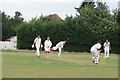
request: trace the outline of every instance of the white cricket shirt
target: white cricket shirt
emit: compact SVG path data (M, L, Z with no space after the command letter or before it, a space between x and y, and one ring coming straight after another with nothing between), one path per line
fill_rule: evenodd
M110 44L110 42L106 43L105 41L104 46L105 48L109 48Z
M63 48L64 44L64 41L59 42L56 46L58 48Z
M35 40L34 41L36 46L40 46L41 42L41 38L35 38Z
M101 48L101 44L100 43L96 43L98 44L93 45L90 50L91 52L93 51L97 51L99 50L96 50Z
M49 46L50 48L52 46L52 42L50 40L46 40L44 44L45 48Z

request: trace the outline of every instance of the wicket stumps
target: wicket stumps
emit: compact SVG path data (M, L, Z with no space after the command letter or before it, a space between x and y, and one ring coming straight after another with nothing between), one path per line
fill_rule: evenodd
M100 59L100 63L102 64L106 64L105 63L104 53L101 53Z

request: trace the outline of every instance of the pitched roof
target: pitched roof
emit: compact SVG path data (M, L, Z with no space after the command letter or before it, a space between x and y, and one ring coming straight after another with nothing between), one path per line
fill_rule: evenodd
M53 19L57 19L62 20L57 14L52 14L47 17L49 17Z
M12 39L16 37L17 36L13 36L7 39L6 40L6 41L10 41Z

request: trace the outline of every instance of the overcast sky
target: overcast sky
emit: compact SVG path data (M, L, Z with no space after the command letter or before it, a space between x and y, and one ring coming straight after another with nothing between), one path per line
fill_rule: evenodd
M0 0L0 10L5 12L7 14L11 16L14 16L15 15L15 11L19 11L23 14L22 18L23 16L27 21L37 16L38 18L42 13L45 16L51 14L56 14L54 13L58 14L63 20L66 16L67 13L68 16L71 15L75 16L76 12L77 13L75 9L73 8L75 7L79 7L81 3L84 0L8 0L10 1L6 0ZM101 1L106 2L110 9L111 10L118 8L118 3L120 0L103 0Z

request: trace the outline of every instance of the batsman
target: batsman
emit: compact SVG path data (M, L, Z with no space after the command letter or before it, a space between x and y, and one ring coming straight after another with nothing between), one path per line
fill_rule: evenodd
M92 46L90 50L92 54L92 59L94 64L99 64L100 50L101 52L100 48L101 50L101 41L99 39L96 44Z

